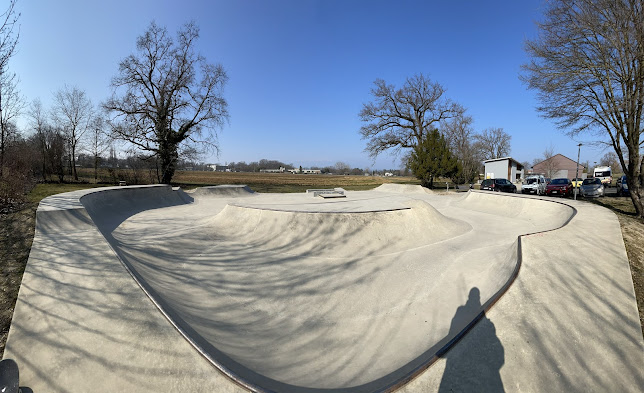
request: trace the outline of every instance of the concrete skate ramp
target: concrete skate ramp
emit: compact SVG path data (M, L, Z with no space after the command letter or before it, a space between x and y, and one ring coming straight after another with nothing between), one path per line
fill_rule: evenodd
M484 210L499 203L499 196L479 193L454 201L448 217L419 196L432 197L421 189L387 193L382 190L351 194L348 201L329 202L328 212L309 212L305 209L321 209L320 201L305 208L279 204L280 195L258 195L246 206L236 197L197 190L190 195L166 186L91 192L80 199L87 212L121 260L160 310L203 356L240 384L258 391L301 392L372 392L396 386L424 367L468 326L487 305L499 298L518 270L516 235L548 227L547 215L530 215L529 202L507 202L502 218ZM467 315L454 316L455 311L467 301L473 288L478 292L480 307L469 308ZM378 211L351 208L351 195L358 195L354 203L377 201ZM547 210L553 203L534 201L539 210ZM263 196L268 209L254 207ZM298 203L297 195L289 197L290 204ZM334 212L333 206L341 206L346 212ZM393 209L384 209L388 200ZM500 218L506 225L497 225Z
M246 185L218 185L216 186L201 187L187 192L189 194L195 197L228 197L233 196L237 197L254 195L254 191Z
M432 191L419 185L387 183L386 183L375 188L374 191L391 193L414 194L429 194L433 193Z
M549 230L558 228L564 225L571 219L574 214L574 210L567 205L553 201L547 201L537 198L529 198L521 197L510 194L503 194L491 192L468 192L465 196L453 205L461 208L493 215L498 217L513 218L519 219L530 223L534 225L534 232Z
M212 219L210 227L215 241L242 243L250 247L281 251L299 255L309 254L313 248L320 247L324 257L344 257L348 255L364 257L403 252L412 248L417 248L458 236L471 229L467 223L447 218L425 201L407 201L407 208L387 211L371 211L355 213L344 213L302 212L267 210L229 205ZM299 239L309 239L305 243Z
M113 188L108 190L94 189L81 197L80 201L104 235L108 235L127 218L143 211L182 205L193 202L193 198L180 189L174 190L169 186L157 185L158 186Z

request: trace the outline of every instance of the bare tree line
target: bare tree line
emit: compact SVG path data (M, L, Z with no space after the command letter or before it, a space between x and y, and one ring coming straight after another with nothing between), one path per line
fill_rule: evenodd
M200 30L194 23L188 23L178 30L174 39L164 27L151 23L146 30L137 40L137 52L126 57L118 66L118 74L112 81L112 96L97 106L89 99L85 91L75 86L64 86L53 93L51 108L44 108L40 99L33 100L25 110L25 99L17 92L18 77L9 70L8 64L18 44L19 30L17 23L20 16L15 10L16 0L11 0L6 11L0 15L0 202L4 203L21 195L34 175L44 181L63 181L67 175L78 182L77 159L91 155L96 181L101 160L109 149L111 162L116 161L114 143L125 142L128 149L127 167L155 168L155 181L170 183L176 167L183 160L194 160L205 150L218 148L216 131L228 118L227 103L223 96L223 88L228 78L222 65L209 63L194 49ZM23 137L16 126L16 118L24 112L29 121L30 137ZM17 170L18 157L30 159ZM141 159L139 163L129 162L132 156Z
M521 77L531 89L536 90L540 104L537 108L544 117L552 119L572 137L590 132L611 147L626 175L631 199L639 217L644 219L644 161L641 156L644 141L642 137L644 114L644 3L640 0L557 0L547 3L544 20L538 23L539 38L526 42L526 49L532 60L524 66L524 72Z
M406 79L402 87L397 88L381 79L375 81L371 93L373 100L363 105L358 117L365 123L360 130L361 137L367 141L366 151L373 159L385 152L403 155L403 161L407 162L434 129L438 129L446 140L450 150L456 157L460 166L457 176L461 182L471 182L479 174L484 160L509 156L511 136L499 128L488 128L479 133L474 132L472 117L466 114L466 109L445 96L446 89L422 74L418 74Z

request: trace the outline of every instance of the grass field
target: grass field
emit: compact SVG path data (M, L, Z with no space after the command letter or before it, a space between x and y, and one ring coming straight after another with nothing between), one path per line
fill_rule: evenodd
M0 215L0 260L2 264L0 279L0 357L3 352L21 280L27 261L34 234L36 209L40 200L50 195L81 189L96 187L96 184L82 183L72 184L39 184L28 194L28 201L21 210ZM342 187L348 190L359 190L370 189L384 183L418 184L414 178L352 176L308 175L241 173L191 172L177 172L175 179L177 185L188 188L210 185L231 184L245 184L259 192L299 192L309 188L321 188ZM591 201L613 210L619 219L628 255L635 288L642 326L644 325L644 222L635 218L633 205L628 198L607 197ZM111 186L115 183L106 182L98 186ZM85 173L81 172L82 180L88 182Z
M283 173L264 173L193 171L176 171L172 185L187 189L204 186L227 184L242 184L247 185L255 191L260 192L302 192L309 188L327 188L340 187L350 190L362 190L371 189L385 183L420 184L418 180L412 177L349 176L329 175L310 175ZM78 168L79 181L89 183L109 185L117 185L121 179L129 184L151 184L156 182L156 173L149 170L119 169L107 169L101 168L98 172L98 178L95 182L93 170L86 168ZM436 185L445 185L444 180Z
M362 190L371 189L385 183L420 184L416 178L408 177L349 176L329 175L309 175L272 173L212 172L183 171L176 174L173 182L185 188L192 188L205 185L238 184L243 184L258 192L303 192L307 189L314 188L329 188L340 187L350 190Z

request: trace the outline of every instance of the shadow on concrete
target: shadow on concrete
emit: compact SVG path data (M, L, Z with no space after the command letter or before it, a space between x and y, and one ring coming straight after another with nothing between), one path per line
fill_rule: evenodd
M467 348L463 346L456 346L450 351L441 356L446 359L446 365L438 392L476 391L495 392L505 392L500 374L500 370L504 363L504 348L496 334L495 326L485 315L484 310L476 326L476 330L478 345ZM449 337L458 337L463 330L463 326L469 324L474 313L481 309L480 290L475 287L470 290L468 301L456 311L451 323Z
M300 234L299 238L288 244L274 244L265 239L251 243L235 242L222 249L220 234L191 228L179 233L161 220L155 227L159 229L147 237L120 224L150 206L157 208L191 203L192 199L179 200L171 198L154 202L133 199L113 209L108 199L100 207L107 208L98 228L133 275L163 311L207 358L213 358L232 373L263 387L286 392L370 392L398 385L417 370L424 369L437 353L477 315L482 317L467 336L478 343L476 348L456 345L448 352L440 355L448 361L439 391L505 391L499 372L505 361L504 351L493 324L483 313L478 287L472 288L467 302L456 310L447 335L420 355L366 383L357 379L370 369L383 364L377 353L364 350L386 346L392 339L379 333L392 319L384 313L377 313L357 340L352 336L336 346L343 356L332 364L320 365L320 358L310 351L281 363L267 362L271 372L307 362L319 366L314 382L322 382L363 359L362 366L348 375L344 386L337 388L308 388L275 380L257 372L255 355L272 356L270 343L278 347L308 344L294 342L293 337L304 336L307 340L324 344L322 354L330 350L324 339L336 327L328 322L336 309L351 301L360 306L362 298L374 295L353 289L386 273L373 259L386 248L386 244L375 243L365 252L344 258L323 258L330 246L321 242L311 245L305 254L298 251L308 239L332 237L332 228L342 225L341 217L325 226L312 226ZM86 336L98 336L102 342L132 352L159 353L159 349L114 333L109 327L129 322L153 333L157 328L151 318L126 302L110 304L98 301L107 296L122 299L136 296L132 288L111 286L106 278L123 276L120 268L94 262L105 260L111 252L100 242L84 244L84 236L94 240L98 235L89 216L77 212L62 214L57 220L41 221L38 228L40 239L48 247L30 257L34 263L31 274L38 277L47 290L37 285L24 285L32 294L67 304L67 313L57 313L26 298L21 302L48 320L82 331ZM26 324L18 327L35 340L45 341L75 361L93 362L114 372L135 386L145 387L153 377L177 373L168 366L133 365L124 360L116 362L77 343L45 335ZM328 298L310 318L294 321L277 306L300 307L306 311L312 298ZM399 293L386 293L393 303L400 304L421 292L421 282L418 287L407 288ZM260 342L249 355L234 357L227 355L249 346L244 337L253 337ZM229 298L239 299L234 302L204 303L202 308L195 307L196 300ZM362 231L358 226L336 241L347 243ZM56 389L55 375L38 375ZM393 326L392 333L401 334L403 326ZM302 261L311 260L310 269L303 269ZM329 295L343 291L348 295L333 298ZM267 328L281 332L280 336L271 335ZM283 227L271 221L276 233ZM92 286L85 281L100 277ZM200 291L184 291L189 285ZM189 243L182 243L182 236L189 238ZM88 312L76 315L68 310ZM413 312L408 307L401 315ZM367 263L365 267L358 269L359 263ZM88 208L90 215L98 210ZM26 355L22 362L30 363ZM292 299L301 299L296 305Z

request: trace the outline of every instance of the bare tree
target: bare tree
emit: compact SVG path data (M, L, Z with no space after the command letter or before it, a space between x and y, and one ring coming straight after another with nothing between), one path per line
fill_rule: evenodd
M139 149L159 158L162 174L161 183L170 183L179 157L179 146L186 141L200 142L217 149L216 132L228 118L227 103L223 97L223 89L228 77L222 66L207 63L204 57L195 53L195 43L199 36L199 29L195 24L189 23L179 30L175 41L170 37L166 28L158 26L153 22L144 34L137 39L137 53L127 57L119 64L119 74L112 80L113 95L103 106L112 114L113 136L130 143Z
M349 173L351 169L351 168L347 163L339 161L334 165L335 173L339 175L344 175Z
M372 158L376 158L380 153L391 149L395 153L414 148L422 142L427 134L437 127L439 123L461 113L465 110L459 105L444 97L445 88L439 84L433 82L422 74L418 74L406 80L401 89L389 84L380 78L374 82L375 86L371 91L374 101L363 105L362 109L359 114L360 119L367 124L361 126L360 133L363 139L367 140L367 146L365 150Z
M532 164L528 161L527 160L522 162L521 163L521 164L524 168L525 174L528 174L528 171L532 168Z
M44 122L38 128L34 128L35 132L30 138L31 144L35 147L34 156L37 155L40 157L33 157L35 162L40 166L41 175L44 181L50 180L52 175L57 175L59 183L64 181L64 162L67 155L68 155L66 138L62 130Z
M537 39L526 42L526 50L532 58L530 63L524 66L524 73L521 77L531 88L537 90L540 103L538 109L544 117L553 119L572 136L588 131L595 132L611 145L627 175L631 198L638 216L644 219L644 210L642 186L643 181L641 149L643 145L642 134L642 124L644 109L644 3L640 0L554 0L548 3L544 20L537 24L540 34Z
M511 141L511 136L503 131L503 128L489 128L484 130L479 134L475 136L476 143L476 147L481 156L482 160L486 160L509 156L511 149L510 143Z
M6 11L0 15L0 73L3 73L7 71L8 62L15 52L19 37L19 32L15 30L20 14L16 14L15 10L16 0L10 0L9 5Z
M54 174L58 177L58 181L62 183L64 180L64 167L65 157L69 154L67 149L69 145L67 139L63 130L49 125L44 130L44 139L46 155L46 162L48 169L48 173Z
M0 162L0 177L2 177L5 160L5 154L8 142L12 136L12 130L17 129L10 126L15 123L15 118L20 115L23 108L24 101L17 88L17 76L13 73L0 73Z
M545 177L551 179L555 177L557 173L560 169L558 161L552 158L556 155L555 150L553 145L551 145L543 151L543 159L541 167L543 168Z
M28 110L28 116L31 129L34 131L34 139L38 147L38 150L40 154L41 174L43 178L43 182L47 180L47 142L46 131L49 127L45 113L40 99L36 98L31 103Z
M611 167L613 171L614 172L619 173L622 169L617 156L614 151L608 151L600 160L600 165L605 166Z
M474 130L472 126L473 120L471 116L467 116L462 112L443 124L442 131L448 144L450 150L457 158L459 162L461 171L459 180L462 182L472 182L478 173L481 166L481 158L479 152L474 144L475 136Z
M16 24L21 14L16 14L15 9L16 0L10 0L9 5L6 11L0 15L0 178L2 178L5 158L6 145L10 130L9 124L11 123L13 118L19 114L21 107L21 98L18 93L16 88L17 78L14 73L9 72L8 67L9 61L15 52L19 37L19 32L16 31Z
M75 87L65 86L54 94L54 104L52 110L52 118L56 125L64 130L65 137L69 146L70 162L73 177L77 182L78 178L76 168L76 156L84 136L89 128L93 115L93 106L85 92Z
M95 182L97 182L98 176L98 168L101 157L111 146L111 139L106 129L105 119L99 115L95 115L91 121L88 134L89 134L88 143L89 151L93 159L94 177Z

